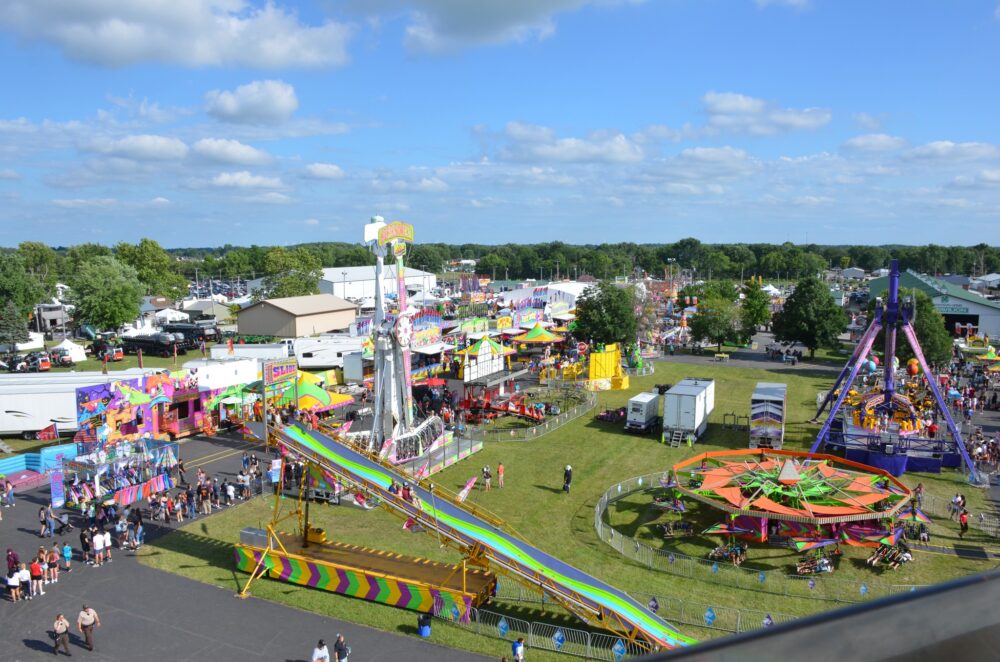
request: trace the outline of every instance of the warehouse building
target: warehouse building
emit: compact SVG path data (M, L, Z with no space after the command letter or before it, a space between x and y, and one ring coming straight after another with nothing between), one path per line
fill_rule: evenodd
M307 296L268 299L249 306L238 312L237 319L238 331L240 335L254 335L293 338L347 330L354 321L357 315L358 306L331 294L319 294Z

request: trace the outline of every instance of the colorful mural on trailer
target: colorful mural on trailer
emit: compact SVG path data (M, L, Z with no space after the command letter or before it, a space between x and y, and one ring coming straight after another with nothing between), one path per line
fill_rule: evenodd
M304 559L271 553L265 562L269 577L286 582L329 591L382 604L428 613L444 613L463 623L469 623L472 596L450 591L444 591L420 584L386 576L369 575L361 571L331 564L312 562ZM237 569L249 573L255 571L263 550L237 545L234 551Z
M96 440L98 448L103 449L120 442L144 438L162 439L168 437L176 437L202 429L205 421L205 409L196 370L183 369L152 373L141 377L78 388L76 392L77 415L81 439ZM205 403L209 402L218 391L205 391Z

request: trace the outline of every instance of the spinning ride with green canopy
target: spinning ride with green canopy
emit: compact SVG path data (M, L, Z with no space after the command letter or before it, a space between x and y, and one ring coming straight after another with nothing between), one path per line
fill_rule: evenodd
M677 492L730 514L820 525L896 518L911 499L911 491L894 477L882 470L828 455L764 449L705 452L673 466Z

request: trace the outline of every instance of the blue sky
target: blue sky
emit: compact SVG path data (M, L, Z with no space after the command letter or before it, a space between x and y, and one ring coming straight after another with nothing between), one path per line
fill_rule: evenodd
M132 241L148 235L168 247L360 240L365 219L376 213L415 224L418 240L457 242L664 242L692 235L706 242L968 243L1000 241L1000 0L874 2L861 0L304 0L142 0L5 0L0 6L0 223L3 245L36 239L55 244Z

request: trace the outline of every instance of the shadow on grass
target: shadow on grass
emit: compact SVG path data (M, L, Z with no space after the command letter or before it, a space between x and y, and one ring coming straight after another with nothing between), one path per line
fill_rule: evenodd
M547 485L535 484L534 487L538 489L548 491L552 493L559 494L563 493L563 490L561 488L557 488Z
M233 552L234 544L214 539L185 529L175 530L148 543L146 555L151 556L157 556L164 552L170 552L184 555L198 559L204 562L204 566L192 564L173 566L177 570L194 569L205 566L226 571L231 574L235 586L240 587L239 576L236 572Z

